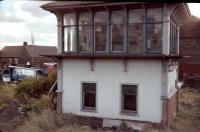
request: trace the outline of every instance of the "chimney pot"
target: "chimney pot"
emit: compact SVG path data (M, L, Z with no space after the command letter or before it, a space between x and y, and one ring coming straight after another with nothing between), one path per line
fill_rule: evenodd
M23 42L23 46L27 46L27 42L25 42L27 41Z

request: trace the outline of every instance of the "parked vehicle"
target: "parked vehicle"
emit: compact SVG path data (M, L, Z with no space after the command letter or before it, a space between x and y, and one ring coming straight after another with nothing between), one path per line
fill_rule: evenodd
M14 82L18 82L26 78L29 78L30 77L38 79L39 78L42 76L46 76L46 74L44 73L42 69L30 68L15 66L9 66L6 68L2 69L2 82L4 83L8 83L13 81Z

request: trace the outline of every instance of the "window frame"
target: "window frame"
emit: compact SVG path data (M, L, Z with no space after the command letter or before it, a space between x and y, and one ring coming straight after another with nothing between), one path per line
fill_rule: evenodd
M144 37L145 41L145 54L162 54L163 52L163 16L164 12L162 7L158 7L154 8L155 7L151 8L149 7L147 8L146 6L145 8L145 23L144 21L145 25L145 39ZM155 51L152 51L147 48L148 46L148 41L147 43L148 37L148 32L147 25L149 24L155 24L153 25L160 24L161 26L161 41L162 39L160 50L159 52ZM149 21L147 20L148 12L147 14L148 10L149 9L155 9L157 8L161 9L161 20L157 21L152 22L154 21Z
M76 13L77 19L77 31L76 29L77 33L77 40L78 46L77 44L78 53L83 54L87 54L94 53L94 12L92 11L80 11L82 12L78 12ZM81 44L80 43L80 34L79 36L80 31L79 29L82 25L82 27L86 26L87 28L87 26L91 27L91 35L90 33L91 37L90 39L91 43L91 50L83 51L80 49ZM91 23L92 24L79 24L80 16L81 13L88 13L90 15Z
M94 53L107 53L109 50L109 45L110 41L109 38L110 30L109 32L110 28L109 30L110 26L109 27L110 23L110 13L109 15L110 12L106 10L98 10L100 11L95 11L93 12L93 16L94 20L93 18L94 32L93 38L94 36L93 41L94 39ZM106 26L106 41L105 48L107 48L103 51L100 51L96 50L96 27L97 26L100 25ZM106 24L98 24L96 25L95 22L95 16L97 12L106 12L108 19Z
M126 115L137 116L139 115L139 84L135 83L120 83L120 114ZM124 110L124 105L123 100L124 102L123 97L124 99L123 94L123 85L131 85L136 86L137 90L136 88L136 111L126 110Z
M110 37L109 36L110 40L109 42L110 42L109 46L110 44L110 52L113 53L127 53L127 47L126 49L127 41L127 23L128 25L127 21L128 19L127 14L127 10L123 9L120 9L116 10L110 10L109 23L110 26L109 27L110 33L109 31ZM123 50L121 51L114 51L113 48L113 35L112 26L115 25L123 25ZM124 23L120 23L120 24L119 23L115 24L117 23L112 23L112 12L116 12L114 11L122 11L124 13L125 21Z
M163 12L164 12L162 7L145 7L143 8L135 8L117 9L101 10L85 11L87 10L81 11L67 12L63 14L62 21L62 33L63 31L62 40L62 49L63 53L67 53L86 54L102 54L100 53L107 54L135 54L144 54L148 55L155 54L162 54L163 52ZM96 48L95 35L95 28L96 28L94 19L96 11L97 12L106 12L108 16L108 20L106 25L102 24L107 27L106 28L106 46L106 50L99 51L94 48ZM75 30L74 48L71 48L75 50L69 51L65 51L65 45L66 47L65 40L65 28L67 28L72 27L72 25L69 26L64 25L64 15L68 13L73 13L75 16L75 26L74 24L73 27ZM139 51L133 51L129 50L129 25L131 25L132 24L141 24L142 30L141 28L142 36L141 44L142 42L141 50ZM147 25L150 24L160 24L161 26L161 32L160 36L161 44L159 51L157 49L147 48L148 47L147 42L148 38ZM112 26L115 25L123 25L123 45L122 50L113 50L113 45L112 41L113 37ZM91 44L91 49L89 50L80 50L80 32L79 28L82 26L90 26L91 28L90 38ZM143 21L138 23L138 22L134 23L134 22L129 23L129 12L133 10L139 10L137 9L141 9L143 13L144 17ZM157 8L161 9L161 20L153 22L154 21L147 21L147 10L150 9L155 9ZM124 14L125 19L123 23L112 23L112 12L116 12L114 11L122 11ZM88 13L90 16L91 22L90 24L82 25L84 24L79 24L79 20L81 12L82 13ZM177 37L178 35L178 29L176 29L177 31ZM175 41L178 43L178 40ZM176 23L176 27L178 26ZM178 51L175 52L178 53Z
M170 41L169 39L170 42L170 46L169 44L170 48L168 49L170 49L169 53L172 54L178 54L178 52L179 48L178 50L179 42L179 35L178 24L175 19L176 18L170 17Z
M126 43L127 47L127 53L130 54L143 54L145 52L146 48L146 45L145 47L146 43L145 40L146 38L145 33L146 31L145 26L146 22L145 24L146 20L145 22L146 17L145 19L146 16L145 9L143 8L136 9L132 8L134 9L129 9L127 13L127 29L128 27L127 32L127 37L126 35L127 39L127 45ZM141 42L142 44L141 49L142 47L142 51L140 52L130 51L129 49L130 45L129 41L130 43L129 39L130 41L129 34L129 25L133 25L134 24L141 24L142 30L141 28L142 34L142 42ZM142 10L143 16L144 17L142 21L143 22L129 22L130 12L135 10Z
M63 53L75 53L78 51L77 47L78 49L77 45L78 45L77 41L78 37L77 36L77 13L75 12L67 12L63 14L62 19L62 40L63 46L62 44ZM65 28L70 28L73 27L75 31L75 37L74 35L75 39L74 46L74 51L67 51L65 50L65 46L67 46L68 49L69 47L69 45L66 45L65 39ZM75 15L74 22L75 20L75 24L73 25L65 25L64 22L64 18L65 14L74 14Z
M81 92L80 95L81 95L80 98L81 96L80 101L81 106L79 107L81 107L80 110L80 111L87 112L97 112L98 105L97 102L98 97L97 94L98 96L97 92L98 94L97 82L93 81L81 81L80 84L81 91L80 89ZM96 87L95 88L95 107L84 107L84 95L83 84L85 83L94 83Z

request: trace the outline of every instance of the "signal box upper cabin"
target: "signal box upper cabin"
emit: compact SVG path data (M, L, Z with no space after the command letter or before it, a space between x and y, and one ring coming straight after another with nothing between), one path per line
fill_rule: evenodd
M169 123L176 113L177 97L177 89L176 84L178 76L177 70L179 55L179 28L182 23L190 17L190 12L186 3L160 3L120 2L111 3L109 2L83 2L77 1L75 2L69 1L67 2L51 2L40 7L55 14L57 18L58 48L58 53L56 57L59 59L58 68L57 110L63 113L70 113L78 116L95 117L102 119L104 123L108 120L122 120L137 121L159 123Z

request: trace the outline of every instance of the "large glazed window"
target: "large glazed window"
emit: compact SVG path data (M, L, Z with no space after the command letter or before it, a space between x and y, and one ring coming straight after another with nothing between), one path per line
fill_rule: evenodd
M108 34L107 29L108 26L107 26L109 18L108 20L108 13L105 11L98 11L100 12L96 12L94 16L95 32L95 51L106 51L107 49L107 44L108 40L107 42L108 39L107 38Z
M138 53L142 53L143 51L143 41L142 41L144 37L143 34L143 28L144 14L142 9L139 9L135 10L131 10L129 11L128 24L129 22L128 27L128 50L129 52Z
M111 24L112 40L112 51L124 51L124 31L125 27L124 29L125 17L125 12L123 11L113 11L111 15Z
M96 110L96 83L82 83L82 109L85 109Z
M122 99L121 101L122 113L136 113L137 111L137 85L122 85L121 88L122 96L121 100Z
M150 53L161 53L162 51L162 9L160 8L154 8L150 9L147 9L147 16L146 21L147 19L147 26L146 24L147 32L146 30L147 36L147 52Z
M79 50L82 51L87 52L92 51L92 18L91 13L87 12L82 12L84 13L80 13L79 16Z
M177 26L178 28L178 24L173 17L172 19L171 17L170 26L170 53L173 54L177 54L178 52L178 42L179 36L178 35L178 31Z
M75 26L75 14L73 13L68 13L64 15L64 52L74 52L76 49L75 44L76 46L76 41Z

